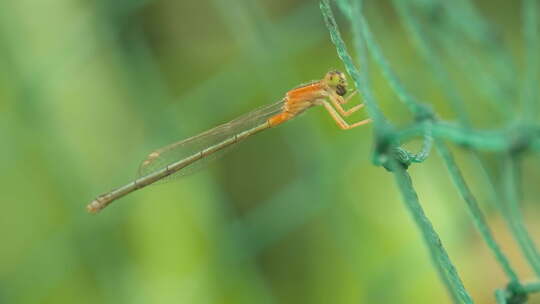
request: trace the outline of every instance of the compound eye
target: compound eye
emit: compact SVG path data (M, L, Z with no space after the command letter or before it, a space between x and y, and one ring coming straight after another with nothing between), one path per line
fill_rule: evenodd
M346 86L341 85L337 85L336 88L336 92L339 96L343 96L345 95L347 91L345 87Z

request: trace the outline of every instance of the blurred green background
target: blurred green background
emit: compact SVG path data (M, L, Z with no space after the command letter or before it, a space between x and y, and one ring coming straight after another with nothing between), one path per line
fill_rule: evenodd
M419 234L403 205L391 175L372 164L372 126L342 132L323 109L313 109L294 121L251 138L206 169L175 182L149 187L123 198L96 216L85 213L85 205L97 195L133 180L141 160L153 149L198 133L282 97L287 90L303 82L322 77L330 68L342 69L315 0L212 0L184 1L136 0L96 1L70 0L7 0L0 3L0 203L0 303L450 303ZM409 170L423 206L442 239L465 284L477 303L493 303L493 289L505 287L506 280L478 235L439 157L435 155ZM447 121L456 119L414 47L389 1L366 1L367 16L378 42L406 85ZM480 173L470 165L470 154L454 147L455 154L497 237L522 278L533 278L490 200L490 191ZM498 128L510 121L507 113L496 107L463 76L468 67L441 53L440 61L449 66L476 127ZM523 68L519 4L502 1L472 1L485 18L496 24L518 70ZM522 174L525 192L523 206L528 228L535 239L540 236L537 181L540 177L538 158L527 157ZM373 71L373 87L384 113L400 126L412 120L377 71ZM351 117L350 122L366 117L362 112ZM492 169L496 177L497 163L492 160ZM348 27L342 26L349 42Z

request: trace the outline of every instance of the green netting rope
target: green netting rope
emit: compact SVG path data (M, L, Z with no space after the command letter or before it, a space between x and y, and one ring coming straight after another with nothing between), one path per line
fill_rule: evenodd
M486 172L484 163L475 151L484 150L508 154L505 161L504 198L505 204L497 203L531 267L540 278L540 255L525 228L519 208L518 179L519 155L526 151L540 152L540 126L535 124L533 119L538 113L536 96L533 90L540 77L540 50L538 2L531 0L525 0L523 7L526 56L530 65L527 69L525 85L522 89L522 100L527 112L519 123L496 130L482 131L472 129L462 101L444 68L438 62L427 37L411 13L411 5L419 5L413 2L393 1L398 13L413 39L413 44L429 65L458 116L459 124L452 124L440 121L428 106L420 102L408 92L378 46L362 11L362 1L337 0L337 5L350 22L353 35L354 48L362 65L361 72L356 66L342 38L328 0L323 0L320 5L323 16L338 55L362 96L374 125L374 164L383 166L393 174L406 206L421 232L434 264L454 301L458 303L473 303L430 221L423 212L411 179L406 170L412 163L420 163L428 157L433 141L448 170L450 176L467 207L475 226L505 273L509 282L506 288L494 291L497 303L525 303L529 293L540 291L540 283L522 284L511 264L494 238L483 213L445 142L449 141L467 148L472 152L482 172ZM371 90L368 75L368 54L373 59L397 97L413 114L415 121L409 127L398 129L389 122L381 110ZM460 24L442 24L441 27L458 28L460 33L479 43L487 49L494 46L493 39L483 38L482 33L490 33L490 24L481 18L467 0L460 0L455 13L473 16L476 21ZM494 68L511 72L514 68L507 54L500 50L489 51L500 63ZM423 136L423 147L419 153L413 153L401 148L400 144L418 136ZM491 81L498 81L502 87L508 81L508 77L498 80L489 75ZM498 97L497 104L506 108L508 104L501 105L500 92L490 92ZM422 1L426 4L443 5L440 0ZM504 200L497 194L496 201ZM441 43L448 48L448 44ZM494 185L490 177L489 182ZM496 192L495 185L492 190Z

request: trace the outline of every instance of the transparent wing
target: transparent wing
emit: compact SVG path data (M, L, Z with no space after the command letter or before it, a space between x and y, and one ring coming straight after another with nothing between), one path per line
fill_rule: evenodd
M281 112L283 105L283 101L261 107L238 118L229 122L216 127L200 134L169 145L154 151L148 155L146 159L141 164L139 170L139 176L145 176L168 165L190 156L244 131L264 123L270 117ZM207 165L209 161L217 158L221 156L230 149L226 148L210 155L194 163L162 180L164 182L190 174Z

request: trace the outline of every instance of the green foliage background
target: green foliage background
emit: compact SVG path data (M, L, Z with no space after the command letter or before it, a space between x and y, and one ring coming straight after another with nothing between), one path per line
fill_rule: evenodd
M282 97L284 92L300 83L321 77L329 68L342 68L316 1L261 0L144 1L7 0L0 3L0 203L0 303L450 303L419 233L405 208L392 176L372 163L372 125L342 132L322 109L313 109L294 121L257 135L200 173L164 185L152 186L124 198L94 217L86 213L84 207L94 196L134 179L140 161L151 150L202 131ZM477 303L493 303L493 291L508 282L479 236L440 158L435 155L408 170L427 214L437 230L466 287ZM390 1L364 1L365 14L379 45L405 85L446 121L458 120L396 13ZM472 66L460 60L458 44L454 54L435 50L438 62L448 69L466 103L466 110L475 128L496 129L511 124L516 112L530 112L534 122L539 117L518 103L521 78L509 77L510 89L501 91L488 81L485 88L471 80ZM524 281L534 277L494 208L491 191L466 148L452 146L458 164L485 213L499 243ZM510 1L473 1L475 7L496 26L520 76L526 70L520 4ZM539 159L526 154L520 174L523 189L521 206L531 237L538 238ZM414 119L400 103L379 71L370 68L372 89L384 114L396 125L404 126ZM498 153L482 153L496 182L504 180ZM491 70L498 64L480 49L474 54L489 76L500 77ZM421 141L406 145L413 150L421 148ZM347 27L343 27L346 41L353 41ZM351 122L366 117L365 112L351 117ZM346 19L338 14L338 23Z

